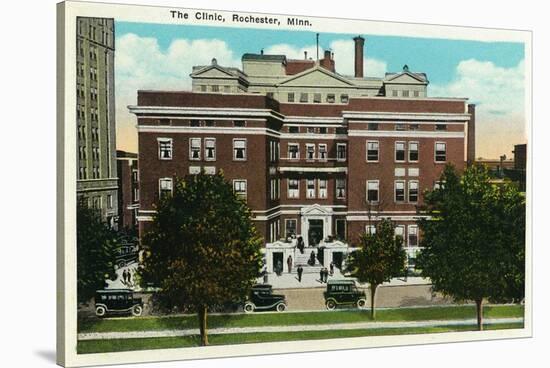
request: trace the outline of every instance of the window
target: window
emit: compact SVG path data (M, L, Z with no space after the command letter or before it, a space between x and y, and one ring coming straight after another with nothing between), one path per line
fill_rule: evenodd
M133 189L133 202L135 202L139 201L139 189L135 187Z
M405 131L406 129L406 124L401 123L397 123L396 125L395 123L395 130L398 131Z
M237 179L239 180L233 180L233 188L236 195L241 199L242 199L246 200L247 196L247 181L242 179Z
M294 102L295 98L295 94L293 93L288 93L287 97L287 101L290 102Z
M340 97L340 102L343 103L348 103L349 101L349 96L346 94L342 94Z
M409 130L414 131L415 131L419 130L419 124L409 124Z
M344 199L346 196L346 179L344 179L338 178L340 179L336 179L336 198L340 199Z
M368 235L372 235L376 234L376 225L370 224L365 226L365 233Z
M379 181L377 180L373 180L371 181L367 181L367 201L370 202L378 202L379 200Z
M408 146L409 150L409 161L412 162L417 162L419 157L419 143L417 142L409 142Z
M171 119L159 119L158 122L159 125L164 126L170 126L171 124Z
M318 188L319 193L318 194L318 198L325 199L327 198L327 179L318 179Z
M285 233L287 238L296 235L297 227L297 220L295 219L286 219L285 222Z
M207 86L205 85L201 85L200 87L200 91L202 92L206 92L207 90Z
M288 132L291 133L299 133L299 127L294 126L290 126L289 128L288 126Z
M403 181L395 181L395 195L394 200L395 198L395 202L401 202L405 201L405 182Z
M414 97L419 97L420 95L419 91L414 91Z
M233 122L234 126L235 127L245 127L246 124L244 120L236 120Z
M159 159L164 160L171 160L172 158L172 139L158 139L159 155ZM92 137L94 132L92 128Z
M408 228L408 246L411 247L417 247L418 245L418 226L416 225L409 225Z
M315 93L314 96L314 101L312 102L317 103L321 103L321 94L319 93Z
M327 145L325 144L319 144L318 147L318 156L319 160L327 161Z
M316 192L315 185L315 179L306 179L306 198L315 198L315 190Z
M201 152L201 139L199 138L190 138L190 157L189 155L190 160L200 160Z
M172 178L162 178L160 179L159 180L159 194L161 199L165 196L172 196L173 184Z
M345 134L346 136L347 132L347 129L343 127L336 127L335 132L337 134Z
M408 168L408 176L414 177L418 177L419 175L419 168Z
M238 160L245 161L246 159L246 149L247 143L246 139L234 139L233 142L233 148L234 154L233 156L234 160Z
M405 226L403 225L397 225L395 228L395 236L400 238L402 243L403 244L405 237Z
M341 240L345 240L346 236L346 220L344 219L337 219L335 220L336 226L336 234L337 238Z
M367 128L369 130L374 130L374 131L378 130L378 123L368 123Z
M301 93L300 96L300 102L303 103L307 103L308 101L308 94L306 93Z
M112 209L113 207L113 202L112 195L108 194L110 195L107 195L107 207L108 209Z
M139 180L138 174L138 170L137 169L133 169L132 172L132 178L133 182L138 182Z
M288 179L288 193L287 197L290 198L299 198L299 180L297 179Z
M445 162L446 160L446 143L442 142L436 142L435 145L435 162Z
M288 155L289 159L299 159L299 145L297 144L289 144L288 147Z
M196 175L200 174L201 170L201 167L199 166L189 166L189 174L192 175Z
M393 90L392 92L392 96L394 97L398 97L398 91L397 90Z
M313 144L306 144L306 159L309 160L314 160L315 156L315 145Z
M219 92L219 86L217 85L212 85L211 88L212 92Z
M409 97L409 90L403 90L402 92L402 96L405 97Z
M436 124L435 126L435 130L438 131L446 131L447 129L447 125L445 124Z
M345 161L346 159L346 144L344 143L337 143L337 160L340 161Z
M214 127L216 125L214 120L206 120L205 122L205 126L208 127Z
M319 134L327 134L328 131L326 127L320 127L319 130Z
M191 120L190 122L190 126L193 127L200 127L200 121L198 120Z
M306 130L308 134L315 134L316 132L316 128L314 127L307 127L307 130Z
M439 180L434 182L434 190L436 190L444 188L444 181L441 181Z
M372 162L377 162L379 159L379 142L377 141L371 141L367 142L367 161Z
M395 161L398 162L404 162L405 160L405 142L395 142Z
M408 184L408 196L409 202L413 202L413 203L418 201L418 181L414 181L410 180Z
M214 138L205 138L205 160L208 161L215 161L216 159L216 139Z
M326 102L327 101L329 103L334 103L335 101L335 95L333 94L327 94Z

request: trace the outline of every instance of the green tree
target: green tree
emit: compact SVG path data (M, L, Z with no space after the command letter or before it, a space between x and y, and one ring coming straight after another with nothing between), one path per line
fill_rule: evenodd
M119 245L117 232L113 230L105 223L101 221L101 217L98 211L88 208L82 200L79 200L77 206L77 298L79 302L88 302L94 295L96 290L103 289L107 278L115 279L115 267L116 250Z
M421 271L423 276L431 279L434 291L439 291L459 301L473 300L476 304L478 330L483 330L483 300L487 299L496 301L509 300L519 301L524 298L525 262L525 198L512 183L492 184L485 166L470 166L460 178L453 167L448 165L441 176L441 188L425 193L425 205L419 209L419 213L430 216L419 221L423 236L420 245L424 248L417 260L417 266Z
M161 198L150 229L143 242L148 254L141 272L143 281L160 287L160 297L169 305L198 312L201 337L201 345L208 345L207 326L207 311L211 308L229 303L234 303L243 301L260 273L262 262L261 248L263 244L250 219L251 214L245 202L237 197L230 184L226 182L222 174L210 175L203 173L188 176L184 179L176 179L173 194Z
M348 259L347 266L347 270L362 283L366 282L370 284L371 302L371 318L375 320L375 299L377 287L383 283L392 280L390 279L404 274L406 255L402 245L404 240L399 236L395 236L395 231L394 226L390 220L384 219L378 223L375 234L369 234L365 233L361 235L359 247L360 249L351 253Z

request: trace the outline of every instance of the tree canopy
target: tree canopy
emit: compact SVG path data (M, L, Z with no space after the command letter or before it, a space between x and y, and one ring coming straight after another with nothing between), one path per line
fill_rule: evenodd
M391 221L387 219L383 219L378 224L374 233L363 233L360 239L359 250L352 252L348 258L347 267L347 271L361 282L370 284L371 294L371 316L375 319L375 297L377 287L384 282L388 282L393 278L404 274L406 256L403 246L403 239L399 236L395 236L395 228Z
M421 271L423 276L431 278L433 289L462 301L471 300L476 302L478 309L478 327L482 330L482 303L484 299L498 301L523 299L525 290L525 197L513 183L492 184L485 166L470 166L461 178L450 164L445 169L442 175L440 188L425 193L425 205L419 209L420 213L428 216L419 221L422 234L420 246L424 248L417 260L417 266Z
M160 199L150 230L142 241L148 252L141 273L144 282L152 283L161 288L160 297L170 305L198 312L201 329L201 343L207 346L206 313L209 308L230 303L237 303L243 301L260 273L262 262L261 248L263 244L250 219L250 212L245 202L236 196L231 185L226 181L221 173L209 176L202 172L197 175L189 175L184 179L176 178L172 195L167 195Z
M87 207L83 201L79 199L77 207L77 298L79 302L88 302L94 295L96 290L104 289L106 278L115 278L115 267L116 250L119 246L118 235L116 231L112 229L105 223L101 221L101 217L98 211Z

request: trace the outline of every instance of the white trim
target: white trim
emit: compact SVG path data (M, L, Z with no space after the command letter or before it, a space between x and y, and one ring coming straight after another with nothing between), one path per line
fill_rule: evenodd
M199 134L229 134L236 135L234 134L243 135L265 135L279 138L281 134L274 130L266 128L236 127L200 127L178 126L158 126L138 125L137 128L138 133L176 133Z
M216 161L216 155L217 147L216 138L212 137L206 137L202 140L204 140L204 161ZM209 140L213 140L214 144L214 157L212 158L208 158L207 155L207 148L206 141Z
M380 189L379 180L377 179L373 180L366 180L366 190L365 192L366 196L365 198L367 203L371 204L376 204L380 202ZM369 201L368 196L368 184L370 183L376 183L377 185L377 200L375 201Z
M372 112L350 111L343 111L342 114L343 118L351 119L355 119L396 120L416 120L439 121L469 121L471 117L470 114L464 113L414 113L406 112L402 113L398 112ZM407 100L411 100L409 97Z
M380 158L380 145L378 140L368 140L365 142L366 152L366 162L371 163L378 163ZM375 160L369 160L368 155L369 148L368 147L369 143L376 143L377 147L376 152L377 150L377 159Z
M418 203L420 192L419 184L419 180L409 180L407 184L407 202L412 204L417 203ZM417 188L416 189L417 192L416 197L417 197L416 201L411 201L410 194L411 189L411 185L412 183L416 183Z
M150 114L156 114L167 115L171 114L178 115L212 115L235 116L257 116L274 118L280 120L284 120L284 116L276 111L269 109L257 109L238 107L240 108L220 108L204 107L206 108L196 107L168 106L147 106L129 105L128 108L131 114L145 114L149 117Z
M300 144L295 142L288 142L287 145L287 159L290 160L299 160L300 158ZM297 157L293 158L294 157L290 157L290 147L293 146L297 146L298 148L297 153ZM284 159L286 158L282 158L280 159Z
M420 216L422 215L416 216L377 216L375 217L363 216L347 215L346 218L349 221L369 221L378 220L382 218L388 218L392 220L409 221L416 221L420 218L429 218L429 216Z
M344 120L342 117L320 117L298 116L285 116L284 121L290 123L295 123L293 124L288 124L288 126L311 126L307 123L314 123L323 124L323 126L334 127L341 127ZM326 125L331 124L333 125Z
M406 182L405 180L394 180L394 203L400 204L405 203L407 199ZM397 200L397 185L398 183L402 183L403 185L403 200Z
M348 130L348 137L386 137L409 138L465 138L465 132L434 131L409 131L386 131L380 130L376 131L370 130Z
M232 153L233 161L246 162L248 157L247 152L248 145L247 142L247 138L233 138L232 142ZM245 145L244 149L244 153L243 158L237 158L236 156L235 145L235 141L244 141Z
M337 143L336 146L336 157L337 161L342 162L346 162L347 160L347 143ZM338 149L339 146L344 146L345 148L345 157L343 158L339 158L338 155L339 150Z
M407 154L407 142L405 141L395 141L394 144L394 162L397 163L404 163L406 162ZM403 146L403 160L398 160L397 157L397 151L398 153L397 146L398 144L402 144Z
M305 146L305 160L308 161L315 161L316 159L316 144L314 143L306 143ZM312 158L308 157L309 150L312 146L313 149L312 154L313 152Z
M192 161L200 161L201 159L202 143L202 139L199 137L190 137L189 140L189 160ZM192 155L192 142L193 140L197 140L199 141L198 154L198 158L193 158Z
M300 197L300 179L290 178L286 178L287 184L287 199L299 199ZM290 180L296 180L298 184L297 189L293 189L293 190L297 190L297 196L290 196Z
M348 140L348 136L344 134L331 134L309 133L281 133L279 137L282 139L317 139L344 140Z
M341 173L347 173L347 167L278 167L278 171L281 172L317 172L330 173L334 172Z
M415 214L418 212L416 211L368 211L364 210L366 211L348 211L348 214L369 214L367 213L374 214L381 214L381 215L390 213L409 214Z
M136 219L140 222L148 222L153 221L153 217L151 216L142 216L138 215L137 217L136 215Z
M317 189L316 180L311 178L306 178L306 199L315 199L317 198L316 193L317 195ZM314 183L313 184L312 195L310 195L309 190L310 190L309 185L310 182Z
M162 177L158 179L158 189L159 198L160 200L162 191L161 186L161 181L168 181L171 183L171 187L170 191L171 195L173 195L174 183L174 181L172 177Z
M234 192L237 196L239 196L238 192L235 191L235 183L238 182L244 182L245 184L245 192L244 197L246 201L248 198L248 186L247 179L233 179L232 182L232 188Z
M434 163L439 164L443 164L447 162L447 142L440 141L436 141L435 143L434 141ZM439 161L436 159L437 153L437 144L444 144L445 146L445 160L441 161Z
M417 248L419 243L418 225L414 224L415 225L411 224L412 225L407 225L407 240L406 242L407 248ZM410 241L411 229L415 229L416 241L416 245L411 246L410 243Z
M163 137L157 137L157 141L158 159L161 160L172 160L174 151L173 146L173 138ZM161 141L164 142L169 142L170 146L169 153L170 153L170 157L162 157L161 152Z
M406 153L407 161L410 163L416 163L419 161L420 145L419 141L408 141L407 144L407 155ZM410 149L411 144L416 144L417 146L416 153L417 151L417 160L412 160L410 159L411 147Z

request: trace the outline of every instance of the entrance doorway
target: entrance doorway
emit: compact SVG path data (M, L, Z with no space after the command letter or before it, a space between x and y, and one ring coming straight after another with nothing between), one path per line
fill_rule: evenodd
M273 265L272 263L273 270L277 275L281 275L283 271L283 253L281 252L274 252L272 253L273 257Z
M309 246L317 246L323 238L324 237L323 228L324 230L324 225L323 220L315 219L310 219L312 220L307 220L309 221L308 232L308 242Z
M337 268L341 270L343 261L343 253L341 252L333 252L332 256L333 260L333 262Z

